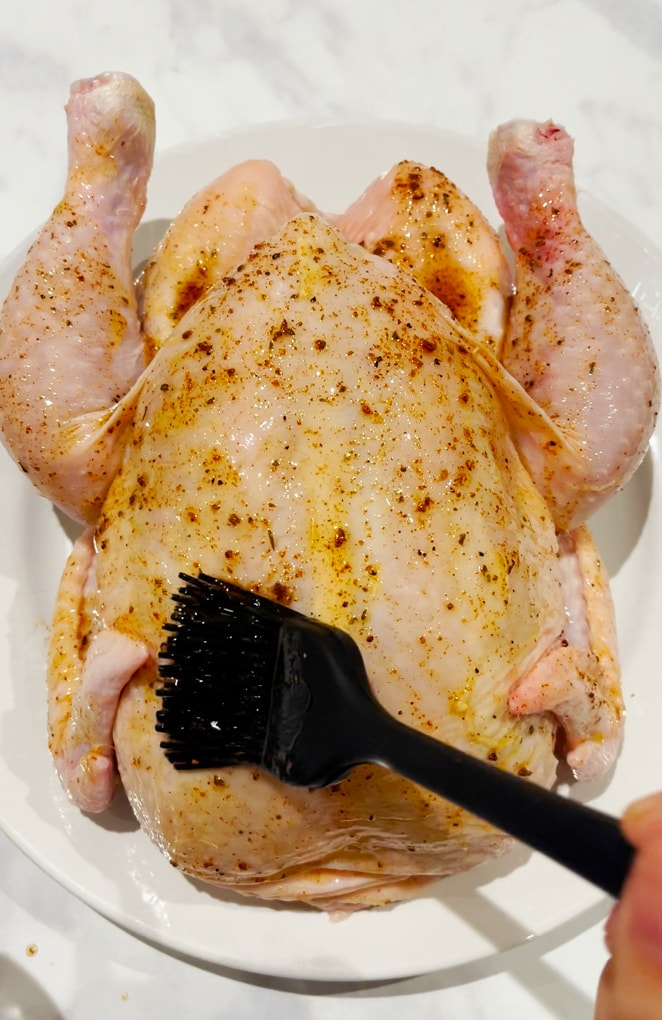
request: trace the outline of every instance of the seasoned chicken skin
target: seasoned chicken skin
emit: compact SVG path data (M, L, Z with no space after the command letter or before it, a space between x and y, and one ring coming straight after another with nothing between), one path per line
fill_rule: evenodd
M378 179L335 221L343 236L411 271L424 286L444 302L462 325L499 355L511 293L511 270L497 233L474 203L442 171L404 160Z
M414 233L449 231L445 208L410 223L405 265L372 253L343 236L343 215L325 218L273 171L259 202L253 193L246 209L278 208L285 192L297 207L277 218L181 315L181 286L198 263L185 253L216 250L231 193L230 229L241 220L236 176L213 182L216 212L199 238L193 239L190 212L206 206L199 195L175 221L143 291L146 347L155 354L136 382L126 377L112 406L115 472L96 481L95 505L65 479L78 454L52 438L49 479L11 408L40 412L23 339L35 310L29 282L40 279L42 263L31 252L3 311L0 386L11 398L4 437L46 494L89 523L71 550L55 612L49 658L50 745L65 788L83 810L100 811L111 801L118 773L138 819L169 859L187 873L248 895L306 902L327 909L351 909L406 897L428 881L472 866L511 845L506 836L384 768L363 766L330 788L312 791L287 787L255 767L176 772L165 759L155 727L158 653L180 570L220 575L349 631L359 643L376 696L399 719L548 787L554 780L560 747L579 779L604 774L619 750L623 714L609 582L584 520L594 503L625 481L640 459L658 407L657 368L650 339L625 288L578 225L567 142L551 219L529 196L557 174L545 155L561 130L519 121L498 130L490 145L490 166L509 237L525 235L530 218L555 276L554 251L580 237L583 270L573 275L573 301L607 302L614 314L606 326L568 332L586 401L592 401L593 356L580 348L599 346L599 385L617 394L625 343L639 395L626 429L594 436L590 408L566 407L563 344L548 342L563 331L570 287L542 289L529 258L515 259L515 312L505 321L509 303L496 236L485 221L474 219L492 261L481 308L499 299L505 334L469 327L420 281L426 246ZM368 211L383 236L398 236L408 189L387 189L386 212ZM79 335L74 389L94 373L99 332ZM538 402L530 384L544 349L550 383ZM67 381L53 395L55 421L70 421ZM80 274L75 301L95 305L95 278ZM528 314L539 326L520 358L517 330ZM156 342L147 316L152 297L162 323L174 323ZM351 211L352 236L367 240L360 222L364 198ZM526 141L524 168L514 170L509 154ZM75 85L73 93L94 96L107 82ZM21 378L12 369L21 353L27 365ZM57 257L62 243L54 230L49 238ZM101 136L117 121L110 107ZM106 450L108 431L99 430L98 445ZM48 224L37 245L49 244ZM600 460L612 457L607 477ZM147 101L135 92L129 106ZM436 187L437 171L423 174Z
M0 328L0 414L4 439L38 489L80 521L94 521L119 461L119 435L132 416L133 402L119 403L144 368L143 346L131 265L133 235L145 208L147 183L152 166L155 127L153 103L136 81L128 75L108 74L74 84L67 108L69 168L66 190L47 225L35 241L3 307ZM82 359L86 371L75 371Z
M305 210L316 211L314 205L285 180L276 166L267 160L248 160L233 167L193 196L172 224L146 266L140 289L141 318L147 358L151 358L169 337L184 313L209 289L222 283L224 277L245 259L256 243L273 234L295 215Z
M578 213L572 166L573 144L566 132L553 123L539 124L523 121L502 125L489 140L488 168L495 197L515 259L515 294L504 342L502 363L555 427L554 447L531 428L530 418L514 424L517 443L560 528L568 529L584 520L628 479L646 450L660 398L660 379L651 344L634 302L624 297L622 282L582 223Z

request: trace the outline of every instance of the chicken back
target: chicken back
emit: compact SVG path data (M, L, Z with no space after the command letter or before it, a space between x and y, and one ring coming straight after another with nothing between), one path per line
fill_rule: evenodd
M553 784L560 754L583 780L604 774L617 756L623 721L613 613L606 574L584 521L592 507L625 482L642 457L660 399L655 354L632 300L577 219L569 142L562 129L516 121L497 130L489 148L493 186L510 236L518 238L512 306L508 264L495 232L479 214L468 218L487 263L483 295L465 322L424 284L430 237L446 252L454 294L462 278L480 299L475 264L467 266L467 241L445 243L459 228L441 195L471 210L469 198L441 185L438 171L405 164L366 191L345 216L325 216L266 164L235 169L195 199L173 223L137 294L123 285L108 304L108 265L125 281L131 267L126 243L115 244L102 211L95 214L95 183L106 161L142 167L132 200L113 203L113 229L130 236L142 210L153 127L149 103L138 83L121 74L74 85L69 106L71 176L89 174L90 188L68 187L68 213L58 209L31 251L2 310L0 382L4 439L40 490L85 524L65 567L53 621L48 675L50 747L64 786L82 810L103 811L120 780L140 823L172 863L194 876L245 894L346 911L409 896L424 883L473 866L511 846L507 836L384 768L362 765L340 782L319 791L291 788L251 766L178 772L166 761L155 726L158 654L180 570L218 575L349 631L359 644L376 697L398 719L545 786ZM594 431L591 406L607 392L628 424ZM91 228L94 244L112 252L105 267L72 273L70 251L86 261ZM116 392L87 393L102 356L123 367L105 384ZM624 350L639 397L618 397ZM144 324L145 367L137 371L136 318ZM387 258L354 242L391 237ZM583 396L567 401L568 348L574 350L573 389ZM186 273L196 274L195 299L184 302ZM34 294L47 285L53 297L50 311ZM428 212L412 204L412 178ZM489 326L470 327L487 307ZM555 202L532 200L548 186ZM67 357L72 370L50 379ZM571 315L588 302L595 315ZM110 202L105 181L97 202Z

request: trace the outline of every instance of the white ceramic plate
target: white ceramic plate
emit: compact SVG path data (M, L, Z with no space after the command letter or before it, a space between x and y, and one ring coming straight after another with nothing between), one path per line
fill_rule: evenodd
M339 924L312 910L263 905L213 891L172 869L137 826L121 795L106 816L86 817L68 804L54 775L46 747L44 669L46 631L58 580L70 542L66 526L49 504L36 496L25 478L0 449L0 491L4 494L0 543L0 825L25 853L77 896L115 922L161 946L204 961L267 975L350 982L405 977L474 962L572 922L595 914L604 897L593 888L544 859L521 850L506 859L438 884L421 898L394 907L358 913ZM403 157L442 167L498 223L484 171L484 150L459 137L396 125L282 125L252 128L228 137L215 137L165 153L157 160L146 218L137 238L137 260L145 256L169 219L196 189L237 161L250 157L269 157L324 210L339 211L378 174ZM657 436L634 482L598 518L594 528L612 576L619 623L628 719L625 749L609 782L570 793L617 813L631 798L662 784L658 747L662 702L656 634L662 615L662 500ZM586 197L582 199L584 218L638 298L659 341L662 336L662 258L619 217ZM5 295L25 250L8 259L0 274L0 294Z

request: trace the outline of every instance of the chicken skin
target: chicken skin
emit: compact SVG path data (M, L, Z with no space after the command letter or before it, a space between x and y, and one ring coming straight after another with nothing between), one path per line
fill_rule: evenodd
M140 308L144 340L148 360L166 342L184 313L211 288L222 283L224 277L247 257L254 245L274 233L296 214L303 211L316 211L313 204L284 179L275 165L267 160L249 160L235 166L195 194L177 216L146 266L140 289Z
M143 345L131 264L132 237L145 209L147 184L152 166L155 127L153 103L134 79L126 75L108 74L94 80L76 83L67 106L69 170L65 194L33 245L2 309L0 344L1 413L3 438L37 488L79 521L95 520L108 485L118 466L121 449L119 435L132 416L132 401L119 402L144 370ZM84 349L85 372L71 370L81 361L81 345Z
M441 172L435 168L402 161L371 184L365 191L336 221L343 236L411 271L422 284L442 301L475 339L480 339L499 356L503 338L512 284L509 264L496 232L470 198Z
M50 747L71 800L87 811L103 811L120 780L140 823L171 862L190 875L248 895L344 911L405 898L429 882L507 850L512 841L485 823L383 768L362 766L335 785L316 791L287 787L259 769L245 766L177 772L165 758L154 723L159 705L157 659L180 571L221 576L350 632L359 644L375 695L400 720L544 786L553 784L560 753L581 780L603 775L617 756L624 720L609 582L585 521L591 510L629 478L643 455L659 404L658 370L650 338L630 296L577 218L569 138L560 128L515 121L496 130L487 157L495 195L515 254L513 301L508 263L494 229L448 181L464 225L454 246L438 170L416 168L421 192L431 198L424 216L412 215L412 188L392 185L413 167L404 163L370 187L346 214L323 215L272 168L256 162L222 175L188 204L155 254L137 295L117 289L124 331L73 318L76 309L97 307L98 274L80 273L45 337L34 290L43 284L44 251L51 244L56 268L78 237L73 215L63 242L57 209L31 252L3 309L0 339L0 385L5 440L42 492L85 524L65 567L53 621L48 674ZM121 114L110 97L89 153L88 207L94 203L96 155L149 104L138 84L123 75L75 84L68 113L126 88ZM137 184L132 209L118 210L124 232L133 231L141 210L151 120L143 117L141 144L113 149L113 162ZM429 238L444 238L453 291L476 295L469 313L429 286ZM84 407L75 403L101 358L127 347L133 367ZM78 355L69 380L62 374L46 401L33 377L65 352L75 330ZM76 435L79 419L95 415L83 456ZM50 286L71 285L65 269L55 269ZM129 278L130 258L121 244L114 253ZM482 253L478 269L465 258L469 243ZM82 172L79 148L72 142L72 175ZM91 489L79 484L86 456Z
M554 124L513 123L503 125L492 137L488 155L488 168L495 198L514 254L516 288L502 352L503 365L525 390L555 429L554 447L537 437L529 419L514 425L517 443L537 484L552 509L559 528L568 529L581 522L625 482L645 453L659 403L660 383L656 363L634 301L622 299L622 282L582 223L577 208L572 166L573 144L567 133Z

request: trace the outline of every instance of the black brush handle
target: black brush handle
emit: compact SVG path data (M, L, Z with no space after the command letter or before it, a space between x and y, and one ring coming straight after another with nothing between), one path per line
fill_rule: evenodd
M371 728L363 731L363 754L369 745L370 761L387 767L476 815L591 882L614 898L619 897L634 855L634 847L624 838L617 819L602 812L566 798L416 731L381 711L373 715Z
M367 762L383 765L472 813L578 874L615 898L619 897L635 851L623 836L618 819L546 789L455 748L398 721L374 698L359 648L346 633L330 627L299 621L290 633L296 653L287 657L281 675L293 675L300 685L303 678L310 704L282 712L281 720L298 720L293 740L282 739L289 728L281 722L278 732L279 749L285 749L282 768L275 770L281 779L301 785L324 785L337 780L352 767Z

